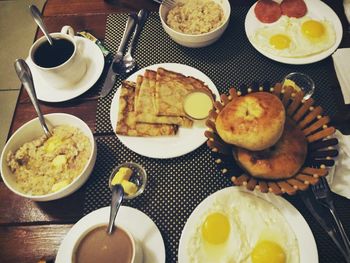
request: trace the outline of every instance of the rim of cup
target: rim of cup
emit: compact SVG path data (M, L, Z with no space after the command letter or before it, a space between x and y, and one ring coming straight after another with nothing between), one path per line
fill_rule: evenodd
M313 94L315 90L315 84L312 78L308 75L304 73L300 72L290 72L292 73L288 73L283 79L283 81L282 85L288 79L292 81L303 91L304 91L304 99L306 100L310 98ZM309 90L305 91L304 88L299 86L296 82L298 81L293 78L299 78L297 77L302 78L304 79L302 80L309 83Z
M48 42L45 36L43 36L34 42L31 47L29 51L29 57L32 63L37 67L43 70L50 70L59 68L67 64L75 55L77 51L77 46L73 36L61 32L58 32L54 33L50 33L50 36L54 39L61 39L63 38L69 41L73 44L74 48L73 52L69 58L64 62L54 67L44 67L40 66L35 62L34 57L33 58L35 52L39 47L41 45L45 42Z
M75 254L79 246L84 238L90 233L94 230L100 227L105 227L106 229L106 235L107 233L108 224L104 223L99 223L94 225L93 225L88 228L83 232L81 234L75 243L73 248L71 257L72 262L75 262ZM118 228L125 232L129 238L131 242L132 248L132 257L130 262L134 262L135 261L136 253L137 248L136 247L137 245L135 239L131 233L128 229L122 226L115 224L115 229L114 231Z

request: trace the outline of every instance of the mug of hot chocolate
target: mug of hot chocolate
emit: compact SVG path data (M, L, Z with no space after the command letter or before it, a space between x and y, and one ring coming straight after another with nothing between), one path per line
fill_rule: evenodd
M105 262L128 263L142 263L143 259L143 254L139 243L126 228L120 226L116 226L110 236L107 232L107 225L96 225L89 229L83 234L73 250L72 263L88 263Z
M53 40L53 44L51 45L44 36L35 41L31 47L29 53L29 59L31 63L39 73L40 77L49 85L56 88L74 88L74 84L80 80L86 72L86 63L79 50L79 38L74 36L74 29L68 25L61 28L61 32L49 34Z

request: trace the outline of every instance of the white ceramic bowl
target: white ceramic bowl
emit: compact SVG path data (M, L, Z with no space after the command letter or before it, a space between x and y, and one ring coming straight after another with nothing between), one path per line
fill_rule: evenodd
M159 14L162 25L166 33L177 43L183 46L194 48L204 47L209 45L213 43L219 39L224 32L227 27L229 23L231 10L230 4L228 0L212 0L217 3L222 7L224 14L225 18L224 23L214 30L210 32L197 35L186 34L184 33L178 32L169 27L166 23L166 17L168 13L169 9L167 6L161 4L159 10Z
M17 130L11 137L6 144L1 155L1 175L6 186L14 193L23 197L31 199L35 201L46 201L55 200L70 195L82 186L86 182L92 171L96 160L97 148L92 132L85 122L78 118L72 115L61 113L55 113L51 114L43 115L49 128L60 125L68 125L76 127L81 131L89 138L92 148L92 150L88 160L81 174L76 178L70 184L56 192L44 195L33 196L35 195L29 195L19 191L13 175L6 163L6 159L7 155L10 150L14 152L25 143L40 137L44 133L40 125L38 118L36 118L26 123Z

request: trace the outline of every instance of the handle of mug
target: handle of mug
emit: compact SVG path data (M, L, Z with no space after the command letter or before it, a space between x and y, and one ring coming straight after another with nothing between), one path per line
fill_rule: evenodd
M75 33L73 28L70 26L66 25L62 27L61 32L61 33L69 35L72 37L74 37Z

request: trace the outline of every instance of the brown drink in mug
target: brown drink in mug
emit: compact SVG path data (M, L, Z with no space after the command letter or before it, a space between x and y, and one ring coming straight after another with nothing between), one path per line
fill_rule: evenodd
M76 37L74 37L74 31L72 27L68 26L64 26L60 33L52 33L50 34L53 39L53 45L49 44L45 36L38 39L31 47L29 53L29 59L31 63L35 68L44 82L52 87L59 88L74 88L74 84L78 82L82 78L86 71L86 63L84 59L81 55L79 49L78 41Z
M119 226L115 227L111 235L107 235L107 225L101 225L92 229L85 234L78 243L74 250L72 262L75 263L94 263L98 262L121 263L142 263L142 253L131 234L125 229Z

